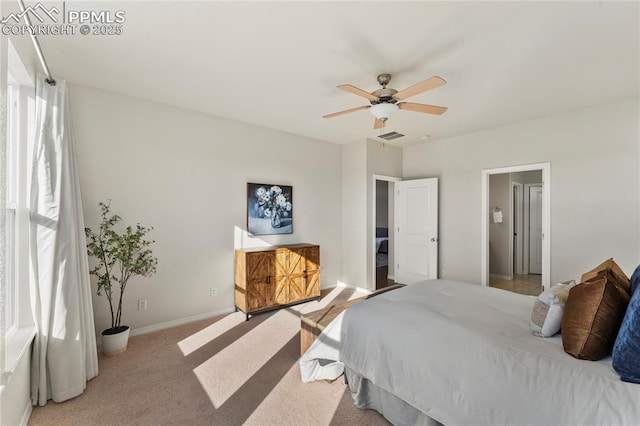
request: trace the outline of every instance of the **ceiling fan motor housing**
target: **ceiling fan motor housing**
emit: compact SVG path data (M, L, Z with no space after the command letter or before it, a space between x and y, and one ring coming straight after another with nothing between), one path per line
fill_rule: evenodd
M373 106L380 103L395 103L398 101L392 97L399 91L386 87L389 83L391 79L391 74L385 73L377 76L378 83L383 87L371 93L379 99L370 101Z
M391 75L387 73L384 73L379 75L378 74L377 79L378 83L385 88L389 83L391 79Z
M399 91L389 88L385 88L379 89L371 93L379 99L370 101L372 105L380 103L396 103L397 101L393 96Z

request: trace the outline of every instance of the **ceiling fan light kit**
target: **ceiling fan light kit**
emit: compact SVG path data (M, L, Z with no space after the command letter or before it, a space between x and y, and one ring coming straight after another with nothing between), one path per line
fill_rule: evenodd
M370 109L370 111L375 118L374 125L374 129L378 129L383 128L387 120L400 109L410 110L411 111L438 115L442 114L448 109L445 107L407 102L397 102L406 98L444 85L446 81L440 77L435 76L400 91L387 87L391 79L391 75L386 73L378 75L377 79L382 88L370 93L349 84L344 84L336 87L348 92L368 99L371 105L367 105L346 110L322 116L325 118L330 118L365 109Z
M396 104L390 103L379 103L374 105L369 109L372 114L378 119L385 120L389 118L399 110L399 108Z

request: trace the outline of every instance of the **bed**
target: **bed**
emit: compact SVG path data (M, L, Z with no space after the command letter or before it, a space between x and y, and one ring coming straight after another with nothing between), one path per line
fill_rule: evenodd
M599 361L577 360L564 352L560 336L545 338L533 336L529 326L534 298L492 288L445 280L431 280L394 290L354 306L334 319L299 361L303 381L335 379L344 373L357 407L376 409L394 424L429 425L487 424L548 425L631 425L640 423L640 385L622 382L611 366L610 357Z

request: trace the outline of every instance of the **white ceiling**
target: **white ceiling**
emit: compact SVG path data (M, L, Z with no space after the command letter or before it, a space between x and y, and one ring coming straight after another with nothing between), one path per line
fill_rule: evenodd
M368 91L377 89L376 75L385 71L393 75L390 86L399 90L436 74L448 81L446 85L407 100L449 107L442 117L401 110L389 120L385 131L394 130L408 135L395 143L402 146L418 142L423 134L435 140L640 95L640 11L639 2L183 2L152 1L140 2L66 2L67 9L126 11L123 36L40 36L41 43L53 74L77 83L336 143L345 143L378 135L368 110L323 120L322 115L366 104L367 100L335 88L337 84L350 83Z

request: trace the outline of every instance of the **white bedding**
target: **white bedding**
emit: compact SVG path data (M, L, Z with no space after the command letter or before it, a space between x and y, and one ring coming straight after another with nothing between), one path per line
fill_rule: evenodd
M611 366L610 358L597 362L577 360L563 352L560 337L544 338L533 336L528 325L534 298L496 289L443 280L431 280L382 294L351 307L329 325L299 361L303 380L336 379L343 371L344 365L388 392L392 393L436 420L448 425L464 424L571 425L640 425L640 385L622 382Z

